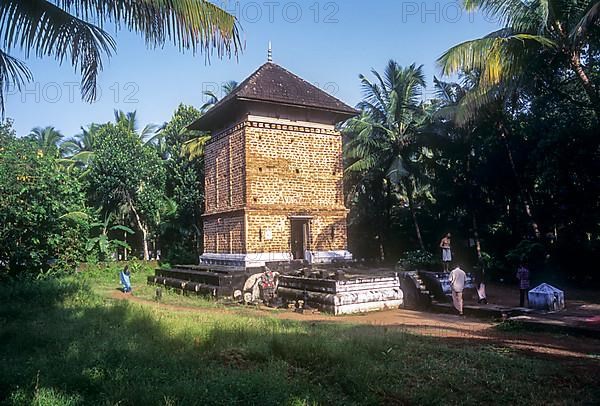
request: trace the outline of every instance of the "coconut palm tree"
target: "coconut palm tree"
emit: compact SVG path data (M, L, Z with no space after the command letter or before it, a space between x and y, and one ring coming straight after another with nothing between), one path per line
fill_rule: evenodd
M182 153L190 159L200 158L204 153L204 145L210 140L211 136L205 133L201 133L183 128L181 131L182 136L189 139L182 145ZM208 99L206 103L201 108L200 110L203 114L219 102L219 97L211 91L205 91L204 94ZM222 86L222 93L224 97L233 92L238 85L238 82L231 80L226 82Z
M390 60L382 75L372 69L376 81L372 82L363 75L359 75L365 97L358 107L362 112L360 116L350 119L344 126L343 131L348 140L345 151L346 156L351 162L345 171L359 173L366 177L372 178L374 172L379 172L382 188L386 189L388 218L394 189L400 185L407 200L420 248L425 249L418 220L416 203L414 198L417 181L417 174L414 167L415 159L419 153L417 146L418 137L428 115L421 98L425 83L422 66L401 67L397 62Z
M114 112L115 124L123 124L130 130L138 135L140 139L143 143L148 144L152 143L158 135L158 131L160 127L154 124L146 124L140 131L137 116L137 111L129 112L125 113L124 111L115 109Z
M4 113L3 94L7 87L12 85L18 88L33 77L24 63L10 55L16 50L21 50L27 59L30 55L55 58L59 64L68 60L81 74L81 91L84 101L94 101L97 94L97 77L103 66L103 61L116 51L116 42L102 27L109 26L117 31L123 28L141 34L149 47L157 48L170 41L180 49L203 53L208 57L215 51L219 57L235 55L241 47L238 24L236 18L210 2L205 0L26 0L3 0L0 4L0 75L0 110Z
M574 78L579 82L589 101L588 107L594 110L600 120L600 89L591 79L591 66L587 65L595 48L588 45L597 40L597 31L593 32L600 22L600 1L578 0L567 1L561 0L537 0L533 1L511 0L464 0L465 7L469 10L478 9L502 22L503 28L484 37L462 43L446 51L438 60L444 74L449 75L462 71L467 72L475 71L479 73L478 86L462 102L468 108L462 120L468 119L480 108L497 98L498 88L514 87L524 81L533 79L532 73L528 68L535 59L544 58L550 63L558 61L564 64Z
M29 137L37 143L40 148L45 151L58 150L60 141L63 139L63 135L57 130L52 126L43 127L37 127L33 128L29 134Z
M64 155L82 167L87 167L93 158L95 138L98 131L101 127L101 125L92 122L87 128L81 127L81 132L73 137L65 141L60 145Z
M209 90L203 92L204 96L207 98L207 102L201 107L200 111L203 113L210 109L221 99L213 92ZM224 97L230 94L239 85L237 81L231 80L222 84L221 89L222 94Z
M67 140L62 144L65 150L71 150L75 153L86 151L93 151L95 140L96 135L101 126L100 124L92 123L86 128L82 126L80 131L82 132Z
M513 176L516 190L530 224L533 234L538 239L541 235L540 225L535 214L535 205L533 197L529 189L524 183L515 161L510 141L511 136L510 127L506 122L505 111L507 106L511 105L517 90L517 84L513 82L501 83L486 88L485 81L482 82L482 73L476 70L463 75L463 86L457 84L447 83L435 80L438 98L442 101L442 106L435 114L439 117L444 117L457 125L459 131L463 132L475 127L478 120L484 118L495 123L496 133L505 149L507 160Z

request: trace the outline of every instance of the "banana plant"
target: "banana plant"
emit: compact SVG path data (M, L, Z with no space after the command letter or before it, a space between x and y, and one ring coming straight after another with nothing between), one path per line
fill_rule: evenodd
M108 258L113 253L117 251L117 249L121 248L128 251L132 248L124 241L117 239L109 239L109 231L119 231L123 232L125 236L134 234L134 232L131 228L121 225L110 225L113 216L106 216L104 222L91 223L91 228L100 229L100 234L95 237L89 238L86 244L86 250L89 254L94 251L98 252L101 258L104 259Z

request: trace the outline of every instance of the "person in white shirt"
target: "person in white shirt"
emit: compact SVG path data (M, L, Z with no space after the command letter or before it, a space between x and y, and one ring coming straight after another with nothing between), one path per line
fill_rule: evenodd
M457 267L450 272L449 279L451 286L453 305L458 311L460 315L463 315L463 292L466 280L466 275L464 271L459 267Z

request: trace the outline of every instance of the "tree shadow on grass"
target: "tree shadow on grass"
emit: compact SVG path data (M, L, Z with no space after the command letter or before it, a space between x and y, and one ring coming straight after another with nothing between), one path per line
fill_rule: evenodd
M293 322L271 318L196 312L181 314L150 306L120 301L109 301L94 294L84 285L63 280L38 282L24 288L3 286L0 290L3 305L0 314L0 403L31 404L34 400L40 404L221 404L343 404L482 403L493 393L498 403L542 402L565 398L567 385L578 392L584 402L598 400L597 389L583 381L562 379L564 372L551 360L539 360L479 345L456 345L450 340L433 337L422 337L383 327ZM551 388L545 382L557 382Z
M145 404L292 404L327 399L327 392L322 388L305 382L290 380L284 364L262 356L249 363L241 349L213 346L208 339L225 322L239 327L239 321L228 318L193 318L123 301L108 301L95 295L84 286L60 281L38 281L26 286L3 286L0 297L11 303L0 310L0 403L16 404Z

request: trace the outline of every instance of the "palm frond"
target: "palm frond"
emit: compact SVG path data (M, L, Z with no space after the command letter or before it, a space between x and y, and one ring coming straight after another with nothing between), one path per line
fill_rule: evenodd
M548 19L552 12L552 1L544 0L522 1L524 0L464 0L464 5L467 11L473 11L478 10L487 16L499 22L500 25L511 27L519 31L542 32L546 25Z
M148 46L159 47L170 41L181 50L204 52L207 58L216 50L219 57L236 55L242 47L240 36L240 28L236 18L217 6L205 0L52 0L3 0L0 4L0 45L3 49L0 59L0 80L4 90L8 83L20 84L26 79L30 80L31 76L23 64L6 56L12 49L19 48L28 57L32 54L38 57L53 56L60 64L67 60L81 75L81 91L84 101L94 101L97 95L97 77L103 66L103 58L111 56L116 49L114 39L101 28L111 22L117 31L123 28L142 34ZM0 92L0 108L3 112L3 92Z
M36 142L40 148L46 150L52 148L58 148L60 142L63 137L61 133L52 126L48 126L46 127L37 127L33 128L29 134L29 138L30 138Z
M359 77L361 84L364 99L362 103L365 106L370 106L373 112L377 112L383 116L385 113L387 103L385 99L383 94L386 90L377 84L371 83L362 73Z
M207 142L211 139L211 135L202 135L185 142L182 147L182 154L187 157L191 160L200 157L204 155L204 148Z
M5 108L4 92L9 90L12 87L20 91L25 82L32 80L33 76L23 62L7 54L0 49L0 117L4 120Z
M233 80L229 80L222 85L223 92L225 96L230 94L231 93L237 88L239 84L238 82Z
M595 2L589 2L585 11L583 15L579 21L572 30L570 34L570 37L575 40L579 40L585 36L592 27L600 23L600 0Z
M556 44L548 38L542 36L529 34L513 34L511 30L502 29L482 38L465 42L451 48L440 57L437 62L441 66L443 75L451 75L459 72L480 71L479 85L495 85L524 69L523 62L526 53L534 51L527 43L534 43L542 47L552 47Z
M155 141L160 134L157 130L158 130L158 126L154 124L146 124L139 134L140 139L146 144L149 144Z
M453 120L458 127L463 127L470 123L476 117L478 113L486 107L491 105L501 99L502 95L504 92L500 85L489 87L476 87L465 95L458 104L454 114Z
M57 4L76 15L87 20L92 19L102 26L108 23L115 23L121 29L121 24L129 30L142 34L148 46L161 47L169 41L182 50L190 50L194 52L203 52L208 56L215 50L219 57L235 55L241 50L240 27L235 17L216 5L206 0L115 0L111 1L99 0L56 0Z
M102 69L102 55L110 56L115 49L115 43L111 36L100 28L70 14L56 5L46 0L5 0L0 3L0 37L2 41L2 47L8 52L15 48L21 48L27 58L32 53L38 57L49 56L53 57L60 63L67 59L82 75L82 94L85 100L90 101L94 100L96 96L96 79L98 74Z

